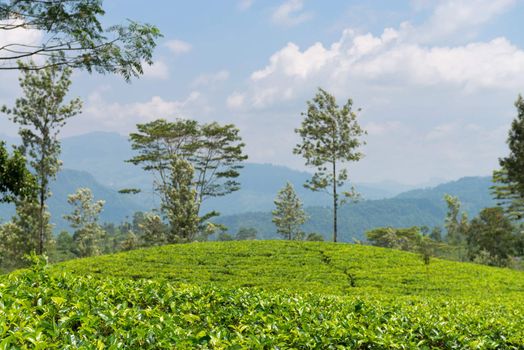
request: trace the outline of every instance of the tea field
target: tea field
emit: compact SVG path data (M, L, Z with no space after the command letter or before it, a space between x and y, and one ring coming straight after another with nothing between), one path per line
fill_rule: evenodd
M265 242L214 242L160 247L107 256L72 261L49 267L40 265L2 277L0 281L0 349L524 349L524 276L521 272L433 259L427 267L417 255L379 248L343 244L269 241Z
M254 241L234 241L230 242L206 242L166 246L92 258L72 260L55 266L54 270L69 272L79 275L89 275L101 277L119 277L137 279L163 279L175 284L212 285L225 288L258 287L267 290L280 290L285 289L295 292L307 291L325 294L357 296L377 295L402 296L407 295L466 296L491 297L495 295L507 296L512 294L524 296L524 273L508 269L496 268L473 264L433 259L427 267L417 254L368 246L319 242Z

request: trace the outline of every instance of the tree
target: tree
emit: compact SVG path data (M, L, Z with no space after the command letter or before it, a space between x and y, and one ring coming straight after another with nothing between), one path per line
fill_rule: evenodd
M30 68L35 67L34 63L25 64L19 63L22 70L22 75L20 79L20 83L24 96L17 99L14 108L2 107L2 111L9 115L11 120L20 125L19 134L22 140L21 151L29 156L30 160L29 164L34 170L38 186L39 222L38 254L43 254L45 242L44 227L45 204L50 195L49 186L51 180L55 178L61 164L58 158L60 153L60 143L58 139L58 134L68 119L80 113L82 104L78 97L66 103L65 98L71 84L70 78L72 71L66 67L52 65L42 70L35 71Z
M510 220L505 216L502 208L498 207L486 208L481 211L478 216L471 221L470 228L470 232L467 238L468 250L468 257L473 260L480 255L483 261L487 261L490 265L506 266L508 262L508 258L515 253L515 238L513 234L514 228ZM487 252L489 259L486 259L482 252Z
M192 187L194 171L192 166L188 161L178 158L171 161L171 172L168 178L169 183L167 187L165 196L167 200L162 205L162 210L165 214L170 225L170 233L168 236L168 243L192 241L198 232L199 222L196 190Z
M145 246L158 246L163 245L167 243L167 237L166 232L167 230L160 216L152 213L145 213L142 221L138 225L142 233L142 239Z
M155 40L162 36L156 26L130 21L124 25L114 25L104 29L101 23L101 17L105 14L101 0L18 0L14 1L0 0L0 33L27 30L36 30L43 34L42 40L38 43L11 42L0 45L0 70L15 70L20 68L17 64L18 60L29 58L37 59L40 64L31 66L30 70L38 70L50 67L64 66L85 69L89 72L114 73L122 75L126 80L143 73L142 63L152 64L152 52L156 45ZM53 61L46 60L51 56L56 57Z
M277 197L274 202L276 209L272 211L273 218L271 219L277 228L277 232L283 236L286 240L295 240L304 238L304 233L301 229L301 226L307 221L307 216L302 207L302 204L295 191L291 183L288 182L284 188L279 191Z
M44 234L47 248L53 243L51 239L52 233L52 226L49 222L50 216L46 211L41 221L39 217L39 205L35 202L31 200L21 200L16 202L16 214L11 220L0 227L0 252L1 254L0 263L4 268L11 269L22 267L26 265L24 257L38 250L39 227L43 222Z
M230 234L226 232L221 232L218 234L217 241L233 241L234 239L234 237Z
M99 216L104 206L105 202L101 200L94 202L93 195L90 189L86 188L80 188L73 194L68 196L68 203L73 206L73 211L68 215L63 216L75 230L73 237L78 257L84 257L96 255L100 254L100 242L104 233L98 222Z
M507 142L510 152L508 156L503 158L499 158L499 162L501 169L494 171L493 180L495 184L492 188L492 192L495 198L499 201L499 205L505 208L506 212L514 219L519 220L524 217L524 100L520 94L515 104L517 111L517 116L512 122L508 135Z
M423 237L420 231L420 227L403 228L384 227L366 231L365 234L368 240L372 245L380 247L397 249L409 251L417 250Z
M236 240L255 240L257 236L258 232L256 228L250 227L240 227L237 232L236 236Z
M521 220L524 216L524 197L519 193L517 184L509 180L506 169L500 169L493 172L492 180L494 184L490 189L493 196L497 201L498 205L503 208L507 216L514 220Z
M446 216L444 225L447 231L446 241L451 244L456 245L460 245L465 242L468 230L468 220L467 213L464 212L460 213L461 203L458 197L452 196L447 194L443 197L446 202L448 209Z
M358 125L356 113L352 109L353 103L350 98L343 107L339 108L334 97L321 88L312 100L307 102L307 112L301 114L306 117L299 128L294 131L302 137L302 142L295 147L293 152L305 158L306 165L315 167L316 171L311 179L306 182L305 187L314 191L325 191L330 194L333 200L333 241L337 242L337 213L339 205L343 204L337 191L348 179L347 169L341 169L341 163L359 161L364 155L356 150L365 143L359 139L366 132ZM344 192L345 197L352 197L357 194L353 191ZM326 190L331 187L330 191Z
M309 233L306 238L306 241L324 241L324 238L322 234L311 232L313 233Z
M248 158L243 153L244 144L241 140L238 129L232 124L222 126L217 123L200 124L195 121L178 119L173 122L159 119L149 123L137 125L138 132L130 134L133 149L139 153L128 162L141 166L144 170L152 172L155 176L154 185L155 191L159 194L162 204L161 209L165 214L172 201L170 195L173 184L173 162L184 161L191 165L194 173L190 186L194 195L193 202L196 208L196 213L200 221L200 231L204 228L204 223L219 213L213 212L201 215L200 210L202 204L206 198L226 195L239 189L239 183L236 179L239 175L239 171L242 167L241 162ZM123 192L138 192L133 189Z
M35 180L26 166L26 160L19 150L14 150L13 154L9 155L8 151L5 148L5 143L0 140L0 202L12 202L16 200L22 200L30 198L34 195L35 185Z

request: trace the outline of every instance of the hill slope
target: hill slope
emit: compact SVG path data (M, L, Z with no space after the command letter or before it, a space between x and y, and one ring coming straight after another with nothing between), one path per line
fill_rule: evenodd
M515 271L434 260L427 269L415 255L391 250L343 244L268 241L249 242L198 243L141 250L116 255L77 260L55 266L49 271L40 265L1 279L0 340L4 349L13 348L210 349L521 349L524 342L523 274Z
M203 242L138 250L112 255L74 260L59 264L54 268L80 275L90 274L105 277L164 279L178 283L204 285L212 284L217 286L230 288L245 287L260 287L271 290L283 289L331 294L359 296L373 295L386 296L426 295L475 296L491 296L524 293L524 273L507 269L498 269L479 265L434 259L429 266L425 266L418 255L405 252L368 246L318 242L262 241L245 241L241 242Z

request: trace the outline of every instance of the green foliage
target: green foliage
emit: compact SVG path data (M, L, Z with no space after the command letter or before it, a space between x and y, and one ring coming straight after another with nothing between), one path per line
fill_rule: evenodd
M44 218L46 202L50 195L49 184L51 180L55 178L61 164L59 160L60 144L58 137L60 131L68 119L80 113L82 104L78 98L66 103L64 100L71 84L70 76L73 72L69 68L54 64L56 58L51 58L48 67L37 71L34 61L27 64L19 63L22 74L19 80L24 96L17 99L14 106L11 110L5 106L1 107L2 112L8 114L13 122L20 125L19 134L22 140L21 152L29 157L29 164L34 171L38 187L37 191L39 210L36 214L39 219L38 224L38 252L42 255L46 243L45 224Z
M504 209L509 218L516 220L521 220L524 216L524 198L518 191L517 183L511 181L508 177L506 169L501 169L493 171L493 182L494 184L491 188L493 197L497 200L497 204Z
M151 213L146 213L142 221L138 223L138 227L142 233L142 238L144 246L156 246L163 245L167 243L167 228L162 221L161 217L155 214Z
M128 161L134 164L142 166L144 170L152 172L155 177L154 189L160 196L162 203L162 211L170 207L170 196L173 192L173 170L181 168L180 162L185 161L193 167L194 174L190 184L186 184L194 193L194 198L190 206L195 209L201 225L219 213L213 211L204 215L200 215L200 208L202 203L206 198L226 195L239 189L239 184L236 180L242 167L240 163L248 157L242 153L244 145L241 141L239 131L235 126L230 124L221 126L217 123L199 124L195 121L178 119L174 123L159 119L149 123L137 125L138 132L130 134L133 150L137 151L137 155ZM193 208L187 220L193 222ZM184 239L193 239L195 234L188 234Z
M302 138L301 143L294 148L293 153L300 155L305 158L306 165L315 167L316 171L313 176L304 186L314 191L325 191L331 195L333 200L333 241L337 242L337 209L341 202L337 191L348 179L347 169L338 167L342 163L360 160L363 155L357 149L364 143L359 139L365 132L356 121L357 116L352 110L353 101L349 99L343 107L339 108L334 97L320 87L313 100L307 102L308 111L301 114L305 117L300 128L294 130ZM353 197L357 194L353 190L344 194L348 197ZM329 186L333 189L328 191Z
M99 215L103 208L105 202L101 200L94 202L93 195L90 189L86 188L79 188L76 193L69 196L68 203L74 208L70 215L65 215L64 217L75 231L73 236L73 240L75 245L76 255L82 257L96 255L100 254L100 242L104 234L104 232L98 222Z
M1 279L0 337L3 348L130 348L153 349L165 348L190 349L264 348L421 349L519 349L524 341L524 309L522 305L524 274L517 271L434 259L431 265L424 266L416 254L361 245L284 241L245 241L241 242L213 242L166 246L71 261L49 268L39 259L32 269L14 273Z
M176 283L186 283L204 286L211 283L224 288L258 287L270 290L290 289L296 291L305 290L318 293L359 296L405 296L416 295L432 297L442 296L470 298L474 296L493 298L509 294L521 295L524 282L524 274L518 271L437 259L433 259L428 271L420 259L419 254L369 246L320 242L286 241L251 241L202 242L180 245L170 245L84 259L71 260L53 267L59 271L69 271L79 276L90 274L102 278L109 277L163 279ZM352 275L356 285L351 287L348 274Z
M510 152L510 154L506 157L499 159L499 163L505 174L508 181L514 189L514 192L519 194L520 198L524 198L524 100L520 94L515 104L517 111L517 117L513 120L507 141Z
M73 68L83 68L90 72L94 70L101 73L114 73L122 75L126 80L143 73L142 63L152 64L152 53L156 45L155 41L162 36L155 26L130 21L125 25L114 25L104 29L101 22L101 18L105 13L100 0L52 0L48 1L28 0L0 1L0 32L18 29L34 29L43 33L42 44L34 45L24 45L24 43L10 42L0 48L0 70L20 69L16 66L17 60L29 57L46 59L51 55L55 56L55 61L36 64L32 69L36 70L50 67L65 66Z
M39 204L33 201L23 201L16 201L16 215L9 221L0 226L0 267L8 271L17 268L25 266L26 262L24 256L32 253L38 251L40 234L39 227L42 222L44 226L44 235L46 243L45 248L49 248L53 245L52 236L52 226L49 222L50 216L46 209L41 222L39 217L40 211Z
M305 240L308 241L324 241L324 238L321 234L317 233L310 233L306 236Z
M22 154L19 150L15 150L11 156L5 148L5 143L0 140L0 202L12 202L16 200L21 200L35 196L34 195L35 185L34 178L26 167L26 161Z
M516 253L515 246L516 239L513 234L514 228L510 220L504 214L503 208L497 207L494 208L485 208L479 215L471 221L469 233L467 237L468 251L469 258L478 262L484 262L490 265L501 266L507 266L509 262L508 258Z
M291 183L288 182L285 187L278 192L277 197L274 202L276 209L271 212L273 216L272 221L277 227L277 232L282 235L285 239L292 240L301 240L304 236L304 232L300 229L307 219L305 212L302 207L302 204L295 191Z
M373 245L380 247L398 249L408 251L415 251L419 246L422 236L419 227L403 228L398 228L386 227L384 228L377 228L366 232L366 236L369 242Z
M236 235L236 240L242 241L243 240L255 240L257 237L258 232L256 228L250 227L240 227Z
M210 286L178 286L158 280L99 279L68 274L54 275L42 268L10 276L0 287L3 306L0 310L1 344L6 349L34 348L153 349L263 349L283 348L304 349L392 349L396 348L419 349L519 349L524 341L524 313L519 298L459 300L448 300L444 298L424 298L396 299L384 297L343 297L287 292L275 292L242 288L226 289Z
M198 232L199 224L200 220L198 216L197 191L192 187L194 172L192 164L182 158L176 158L171 161L171 169L168 179L168 184L165 195L165 200L162 204L162 212L164 212L170 225L169 234L167 238L168 243L183 242L189 242L193 240Z
M447 231L446 239L450 244L457 245L463 245L465 241L468 231L468 220L467 213L463 212L460 212L461 207L461 203L458 197L452 196L447 194L443 197L448 207L448 212L447 212L444 225Z

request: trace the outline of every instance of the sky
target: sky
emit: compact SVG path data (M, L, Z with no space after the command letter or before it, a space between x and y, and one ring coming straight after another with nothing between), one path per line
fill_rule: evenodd
M135 130L137 124L158 119L192 118L202 122L234 123L240 129L250 162L280 164L305 171L304 160L291 152L299 140L293 131L300 125L307 101L313 98L319 86L332 93L341 105L350 97L358 111L358 121L367 132L362 149L365 156L360 162L347 164L351 180L358 182L394 181L414 185L438 180L451 180L466 176L490 175L498 165L498 158L509 153L505 142L511 121L516 115L514 103L519 93L524 93L524 40L523 31L524 0L407 0L403 1L297 0L225 0L221 1L135 0L104 0L106 14L103 21L107 26L131 19L156 25L163 34L154 55L155 65L146 68L143 76L127 84L121 77L74 72L70 97L80 97L84 102L83 113L68 122L62 133L64 137L96 131L110 131L126 135ZM20 93L15 72L1 72L0 104L12 105ZM0 43L12 40L39 41L39 32L20 31L15 33L0 33ZM5 116L0 116L0 134L14 136L17 129Z

